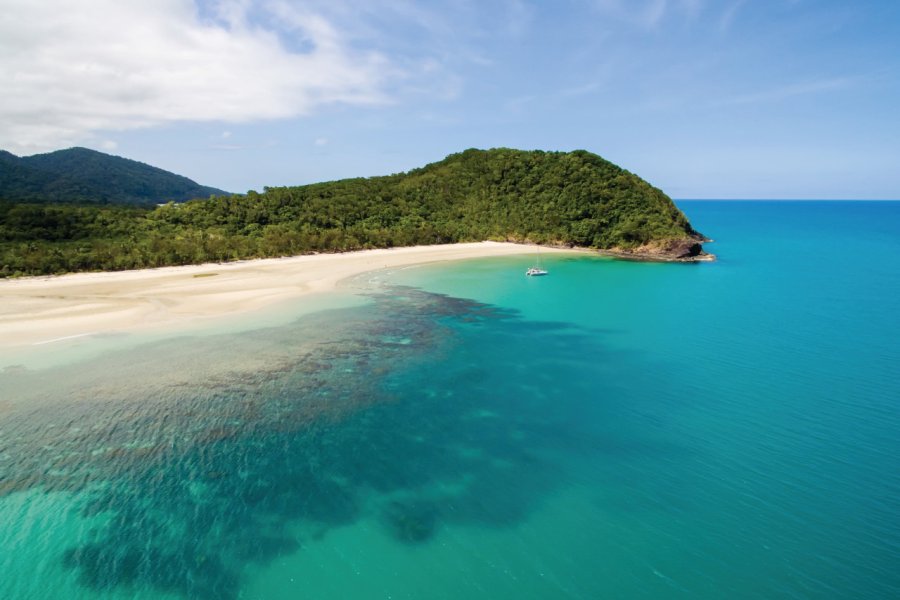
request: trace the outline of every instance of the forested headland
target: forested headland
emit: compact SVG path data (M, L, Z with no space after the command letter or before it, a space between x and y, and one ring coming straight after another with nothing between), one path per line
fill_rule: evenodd
M241 195L223 195L153 207L87 204L58 204L10 202L0 199L0 277L93 270L116 270L400 246L488 240L498 240L621 250L692 247L695 255L700 237L669 197L639 177L587 151L559 152L471 149L418 169L389 176L350 179L292 187L274 187Z

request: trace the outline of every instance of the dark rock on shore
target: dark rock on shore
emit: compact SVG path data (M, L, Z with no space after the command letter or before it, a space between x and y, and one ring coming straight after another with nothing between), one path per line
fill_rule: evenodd
M652 242L633 248L616 248L599 251L604 255L627 260L661 262L710 262L716 259L715 255L704 252L701 242L712 241L699 234L688 238L671 239Z

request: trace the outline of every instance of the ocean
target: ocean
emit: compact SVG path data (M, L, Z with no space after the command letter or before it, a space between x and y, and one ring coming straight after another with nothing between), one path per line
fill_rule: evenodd
M306 598L650 599L655 598L898 598L900 590L900 202L821 202L679 201L695 227L713 239L714 264L629 263L587 255L543 256L549 277L525 278L530 257L481 259L372 272L354 279L310 310L173 336L79 339L46 346L46 355L0 364L0 598L267 600Z

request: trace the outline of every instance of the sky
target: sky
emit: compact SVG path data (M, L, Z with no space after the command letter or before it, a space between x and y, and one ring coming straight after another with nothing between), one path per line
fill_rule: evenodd
M145 162L232 192L405 171L472 147L592 151L641 176L675 198L834 198L900 199L900 0L240 0L0 0L0 148L22 156L80 145Z

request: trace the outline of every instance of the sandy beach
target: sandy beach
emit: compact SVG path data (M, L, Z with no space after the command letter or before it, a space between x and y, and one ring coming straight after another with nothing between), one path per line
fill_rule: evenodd
M275 303L309 294L332 290L339 281L364 272L431 262L483 257L533 254L534 246L493 242L470 243L371 250L355 252L245 261L231 263L196 265L133 271L76 274L0 281L0 348L7 349L46 344L94 334L143 330L162 327L175 328L204 319L220 317L257 310ZM546 248L542 252L570 252L565 250Z

